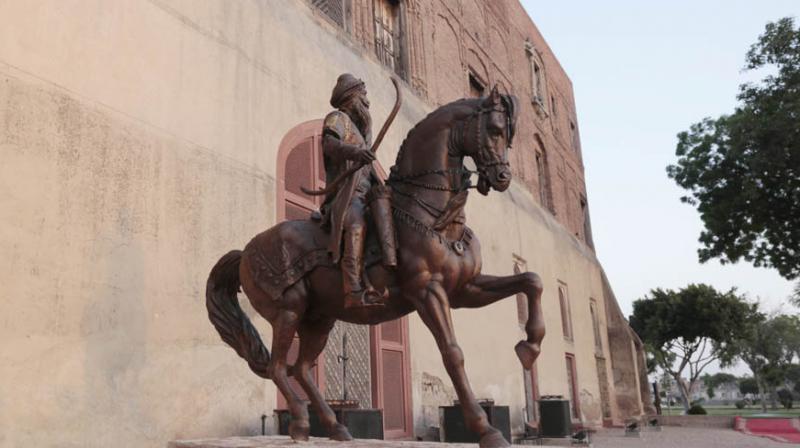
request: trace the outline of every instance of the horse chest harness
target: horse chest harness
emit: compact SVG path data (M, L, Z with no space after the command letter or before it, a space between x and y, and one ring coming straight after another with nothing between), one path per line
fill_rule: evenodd
M460 194L477 187L470 182L471 175L487 176L487 168L499 165L509 166L509 161L498 158L491 150L491 145L487 143L483 131L485 124L485 115L494 111L505 112L494 108L478 108L457 123L448 140L448 168L423 170L410 174L399 174L396 167L392 167L390 175L386 183L392 188L392 192L408 199L437 220L446 213L451 205L463 208L464 203L452 204L453 196L444 209L432 204L413 191L405 191L398 187L403 184L414 189L419 189ZM455 241L447 238L444 233L425 223L411 213L392 202L392 213L395 218L418 232L434 239L461 256L473 238L473 232L464 225L461 237ZM477 170L471 170L463 166L464 155L460 153L459 148L463 147L465 131L472 120L477 118L478 122L475 128L475 142L479 149L476 154ZM418 180L429 175L444 176L447 180L447 185L425 182Z

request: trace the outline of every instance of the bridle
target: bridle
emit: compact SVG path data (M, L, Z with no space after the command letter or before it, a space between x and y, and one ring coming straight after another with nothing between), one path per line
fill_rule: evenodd
M508 167L509 165L507 158L498 156L493 149L485 132L488 117L491 113L496 112L503 113L506 117L506 133L508 141L507 149L511 149L511 138L513 134L513 125L511 115L507 105L505 109L494 106L486 107L482 105L455 124L456 132L451 133L451 138L448 144L448 155L454 155L453 151L464 147L463 136L475 120L478 120L474 127L476 152L472 157L475 161L480 175L486 176L488 168L496 166L501 166Z
M489 107L480 106L454 124L448 140L448 157L452 162L448 168L427 170L402 175L397 172L396 166L392 167L387 184L403 184L424 189L438 191L447 191L455 193L478 187L472 184L470 178L474 173L487 178L489 168L497 166L509 167L509 161L505 158L500 158L493 150L488 138L485 134L485 129L489 113L498 112L506 114L508 149L511 149L511 137L513 133L513 124L508 104L504 110L495 106ZM471 170L463 166L465 135L475 121L477 120L474 133L474 144L479 150L472 156L476 163L477 170ZM426 175L440 175L448 178L448 185L432 184L416 180ZM454 187L453 179L458 181Z
M447 221L437 224L440 219L453 211L452 207L463 207L466 200L467 189L479 187L471 184L471 175L476 174L488 179L488 168L496 166L509 166L508 161L497 156L484 132L488 115L496 111L505 113L507 120L507 149L510 149L513 136L515 110L514 99L502 100L505 110L493 107L484 107L482 103L469 114L463 117L453 124L447 143L447 168L425 170L409 174L400 174L397 169L399 163L392 167L387 183L395 195L402 196L434 218L436 222L431 226L393 200L392 213L395 220L401 222L415 230L438 241L458 255L462 255L473 238L473 234L468 227L462 226L460 238L450 240L438 225L447 225ZM475 126L474 139L478 151L472 156L477 166L477 171L464 167L464 144L466 133L471 124ZM419 194L418 189L433 191L450 192L452 195L443 209L431 203ZM419 179L429 175L443 176L446 180L445 184L424 182ZM412 187L407 190L401 186Z
M396 187L403 185L427 190L457 193L478 187L472 184L471 177L474 173L481 177L488 178L488 169L497 166L509 167L508 158L498 156L493 149L485 130L489 115L494 112L506 114L508 150L511 148L511 136L513 136L513 126L511 105L504 100L505 109L496 106L484 107L483 104L453 124L448 142L448 168L425 170L409 174L399 174L395 165L391 169L390 175L386 183L391 186L394 193L408 198L436 219L444 211L421 198L414 192L409 192ZM477 152L472 156L476 163L477 170L471 170L463 166L465 137L471 126L474 126L474 147L478 148ZM446 185L424 182L418 179L429 175L437 175L445 177Z

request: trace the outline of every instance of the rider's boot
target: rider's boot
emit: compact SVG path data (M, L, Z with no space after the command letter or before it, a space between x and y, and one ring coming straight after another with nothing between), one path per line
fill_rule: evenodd
M343 275L343 283L345 296L344 301L344 308L355 308L369 306L379 306L383 305L381 295L372 288L364 288L361 281L362 260L364 241L364 231L362 226L354 226L346 230L344 237L344 250L341 259L341 267Z

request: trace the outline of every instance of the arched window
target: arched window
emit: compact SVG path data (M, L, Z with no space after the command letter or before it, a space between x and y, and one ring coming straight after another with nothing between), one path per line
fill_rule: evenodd
M311 212L320 206L323 196L310 196L303 193L300 187L318 189L325 186L325 175L322 151L322 132L323 120L313 120L301 124L290 130L283 139L279 148L277 164L278 183L277 194L277 221L303 219L308 219Z
M348 28L348 12L344 0L311 0L311 4L325 14L326 17L328 18L341 28L346 29Z
M539 197L541 205L555 215L555 210L552 195L552 186L548 161L547 158L547 153L541 140L537 134L535 138L537 144L537 148L535 148L535 158L537 173L537 177L539 188Z
M530 40L526 40L525 45L525 50L528 58L530 69L530 79L531 101L537 114L542 118L547 118L548 114L546 102L547 94L547 86L543 61L538 51Z
M404 28L402 8L404 7L399 0L373 0L373 16L375 41L374 43L376 55L382 64L391 69L401 77L406 80L404 56Z

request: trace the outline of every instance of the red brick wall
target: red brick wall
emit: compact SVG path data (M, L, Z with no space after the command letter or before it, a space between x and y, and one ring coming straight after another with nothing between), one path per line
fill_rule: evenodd
M407 81L418 94L433 105L439 105L469 95L469 71L473 72L490 87L496 85L519 98L521 109L511 162L515 175L531 192L536 201L540 199L540 186L535 159L538 136L547 154L553 212L556 219L581 241L590 241L591 235L585 235L584 213L581 207L581 199L586 197L586 193L573 91L571 82L535 25L517 0L400 0L404 22L402 41L407 63ZM372 54L373 30L370 18L373 0L352 0L351 35ZM534 108L529 56L526 50L526 40L540 56L545 75L546 105L547 115L538 115ZM576 129L571 131L570 121Z

